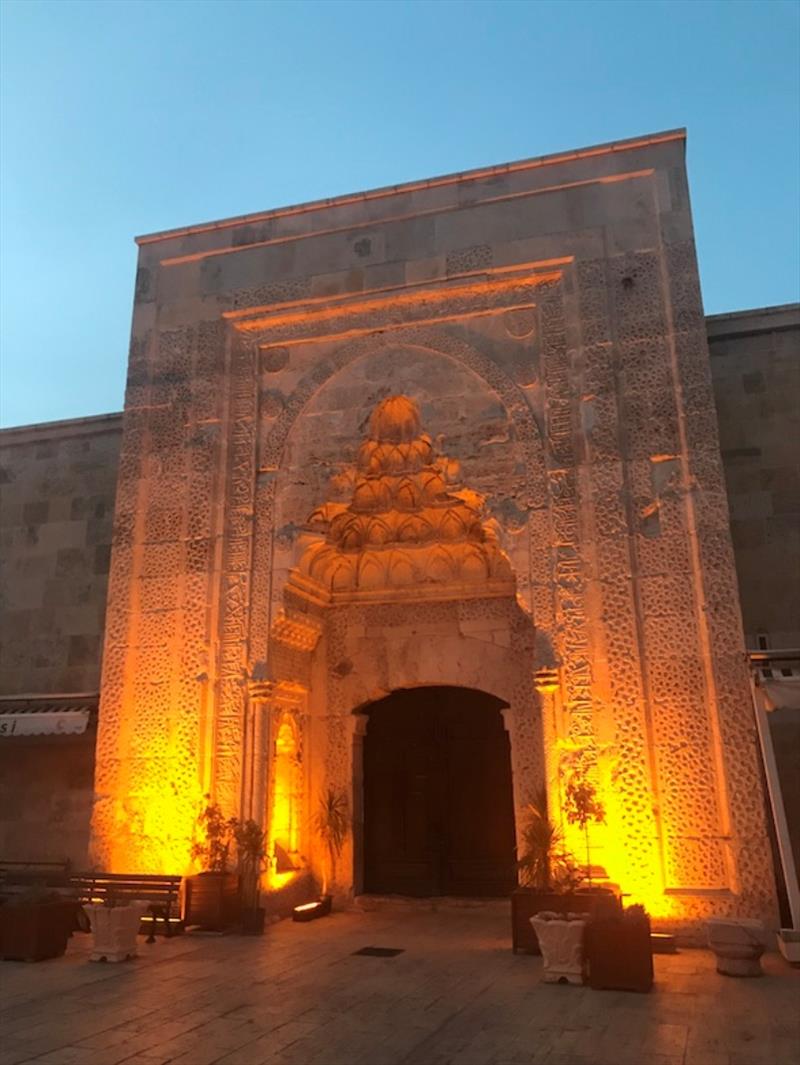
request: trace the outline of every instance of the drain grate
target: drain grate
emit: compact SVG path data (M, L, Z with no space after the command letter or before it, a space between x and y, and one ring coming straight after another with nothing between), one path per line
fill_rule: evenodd
M356 956L385 957L394 957L404 952L404 950L399 948L392 948L368 946L356 951L352 954Z

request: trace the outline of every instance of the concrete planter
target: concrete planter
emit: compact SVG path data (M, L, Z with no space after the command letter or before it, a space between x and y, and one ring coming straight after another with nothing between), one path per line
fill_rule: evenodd
M550 911L545 911L531 918L531 924L536 932L544 964L544 982L583 984L585 979L584 953L583 945L588 916L584 914L560 914Z
M108 907L98 904L90 904L85 907L90 919L93 938L92 961L101 961L116 962L124 961L137 955L137 937L141 918L148 908L148 902L134 900L124 906Z
M621 914L622 908L619 895L609 889L588 890L564 893L547 892L520 886L511 893L512 947L514 953L520 952L537 955L541 953L535 930L531 923L531 918L541 912L554 912L562 915L568 913L588 913L594 918L612 918Z
M716 954L717 972L725 975L745 977L762 976L760 959L765 947L765 928L761 921L744 918L720 918L709 918L706 923L709 947Z

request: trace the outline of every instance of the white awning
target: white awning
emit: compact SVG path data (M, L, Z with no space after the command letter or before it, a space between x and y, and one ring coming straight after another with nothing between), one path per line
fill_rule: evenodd
M800 709L800 649L775 649L748 652L753 677L756 687L760 689L764 708L768 712L785 709L796 710Z
M31 736L79 735L85 733L93 716L97 710L97 694L79 694L74 696L64 695L38 695L0 696L0 738Z
M759 685L763 691L765 699L765 707L767 711L786 709L800 710L800 675L796 676L774 679L761 679Z

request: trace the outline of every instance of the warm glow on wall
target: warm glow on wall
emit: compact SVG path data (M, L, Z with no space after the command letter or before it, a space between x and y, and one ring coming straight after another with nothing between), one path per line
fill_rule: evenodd
M302 805L302 770L295 722L290 715L285 715L278 726L274 743L272 764L270 768L271 786L271 806L268 819L269 824L268 843L270 857L267 878L269 890L279 890L286 887L297 874L293 857L300 849L300 828Z
M156 731L150 736L136 735L136 757L123 765L115 778L107 801L96 807L94 820L95 848L102 847L100 866L113 872L182 875L193 871L190 853L198 814L204 803L196 766L175 736Z
M645 862L632 862L629 836L630 828L625 814L629 796L621 785L622 775L620 760L616 746L610 743L584 744L561 738L556 744L558 765L557 778L550 786L558 790L558 806L561 811L561 824L567 850L574 855L578 866L585 867L588 861L594 870L603 869L607 882L618 885L624 896L626 904L642 904L654 918L680 918L682 911L681 898L666 896L657 838L644 841L653 858ZM602 821L590 820L584 831L579 824L569 821L566 810L565 789L567 779L572 768L585 761L588 766L587 775L596 790L596 799L605 814ZM642 798L649 801L649 793Z
M298 877L298 870L291 870L284 872L277 872L271 864L266 877L268 890L273 891L280 891Z
M286 852L290 854L295 852L299 849L298 822L300 799L300 787L297 742L293 724L285 719L280 725L275 743L275 753L273 787L273 804L270 835L273 843L277 843Z

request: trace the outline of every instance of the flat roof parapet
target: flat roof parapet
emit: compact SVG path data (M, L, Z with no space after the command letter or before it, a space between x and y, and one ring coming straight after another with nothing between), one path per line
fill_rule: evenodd
M22 444L41 439L56 437L62 438L85 435L93 435L111 432L121 432L123 412L113 412L104 414L0 428L0 446L10 446Z
M480 168L352 193L227 218L219 220L144 234L134 238L137 244L141 245L183 236L251 224L282 216L318 210L360 202L467 181L486 179L514 172L574 161L590 157L632 150L671 141L686 141L686 128L677 128L632 138Z
M796 329L800 328L800 302L749 309L706 316L706 329L709 340L725 337L743 336L776 331Z

